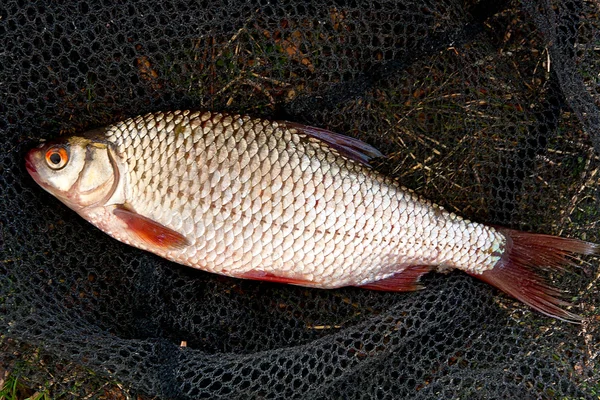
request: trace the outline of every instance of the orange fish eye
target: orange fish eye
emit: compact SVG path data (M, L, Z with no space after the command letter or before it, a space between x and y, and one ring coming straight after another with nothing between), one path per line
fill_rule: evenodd
M68 163L69 157L67 150L64 147L56 146L48 149L45 155L45 159L47 164L51 169L58 170L62 168Z

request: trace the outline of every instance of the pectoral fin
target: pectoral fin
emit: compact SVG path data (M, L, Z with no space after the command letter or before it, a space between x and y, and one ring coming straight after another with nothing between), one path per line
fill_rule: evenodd
M181 234L131 210L124 206L114 208L113 214L125 223L131 232L150 246L160 248L164 250L171 249L180 249L190 244L188 240Z

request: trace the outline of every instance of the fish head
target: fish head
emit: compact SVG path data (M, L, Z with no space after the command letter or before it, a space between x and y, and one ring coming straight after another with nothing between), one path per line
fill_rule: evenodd
M80 212L86 208L104 205L111 197L118 185L119 177L119 171L109 145L99 140L90 139L85 137L74 136L69 138L44 143L29 151L26 156L26 169L35 181L43 188L74 210Z

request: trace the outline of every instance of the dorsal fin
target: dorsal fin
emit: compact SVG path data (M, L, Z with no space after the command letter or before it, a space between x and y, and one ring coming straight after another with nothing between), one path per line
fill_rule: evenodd
M296 130L299 133L315 138L324 142L331 147L337 150L341 155L365 165L370 166L369 162L374 158L383 157L382 153L372 146L357 139L326 130L291 122L286 122L278 121L278 124L287 128Z

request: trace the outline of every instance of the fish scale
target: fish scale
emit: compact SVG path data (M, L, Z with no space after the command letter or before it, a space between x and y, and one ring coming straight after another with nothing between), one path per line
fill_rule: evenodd
M370 168L369 160L382 154L369 145L328 131L292 123L271 121L244 116L210 112L175 111L152 113L127 120L83 135L43 144L27 154L27 169L38 183L99 228L121 241L185 265L224 275L326 288L358 286L381 290L415 290L420 276L433 268L462 270L505 291L543 313L570 321L578 321L579 317L561 308L566 303L556 297L558 292L545 283L535 270L569 264L569 254L592 254L598 251L597 245L576 240L522 232L475 223L448 212ZM58 158L65 166L52 164Z
M327 287L358 285L372 279L382 279L398 271L394 266L422 261L451 265L462 259L462 252L454 252L453 243L445 240L446 236L419 242L423 246L442 246L436 258L426 249L401 249L402 240L384 239L416 234L415 227L433 207L424 207L412 198L413 208L404 200L404 190L391 180L385 179L356 162L337 155L333 158L326 152L331 150L317 140L306 140L304 135L276 124L265 126L251 119L214 113L188 114L177 112L172 114L150 114L138 120L124 123L108 137L127 166L136 167L146 173L146 179L139 179L140 174L128 174L131 198L127 201L135 211L175 231L182 231L184 220L203 221L201 229L185 229L186 237L197 250L192 257L186 250L169 250L160 255L184 264L201 267L212 272L240 275L247 271L259 269L276 275L293 270L295 277ZM245 264L233 265L233 259L240 263L241 257L233 257L239 248L224 245L233 243L232 230L237 225L245 231L255 257ZM483 253L480 248L471 250L469 265L454 265L460 268L481 271L492 268L499 258ZM364 265L360 253L377 251L366 243L361 231L366 219L373 221L371 243L381 245L380 256L370 255L371 265ZM503 245L504 237L492 228L482 227L475 240L482 241L489 247ZM203 195L212 199L203 206L187 201L178 201L178 193L187 200L192 195L184 192L195 186L200 186ZM194 160L204 160L207 173L198 173L204 167L190 167L190 163L177 163L190 152L201 155ZM238 208L248 196L251 202L237 214L229 214L224 219L218 213L228 205ZM308 206L315 203L316 198L324 199L325 215L315 215ZM150 180L156 174L154 152L159 152L160 179ZM394 220L401 221L401 207L406 218L405 225L385 226ZM313 230L319 231L322 248L314 247ZM468 231L460 224L473 224L457 219L455 223L457 232ZM143 145L150 149L140 154L130 147ZM207 225L213 228L211 236L200 235ZM264 235L270 239L271 246L259 244ZM262 214L272 214L273 220L269 223L262 218ZM422 235L430 235L441 230L431 228ZM435 206L443 221L447 213ZM457 237L470 243L471 239L460 233ZM322 252L307 257L302 251ZM219 193L227 193L231 198L224 200ZM173 212L188 218L173 218ZM146 135L160 140L143 140ZM240 225L242 214L249 218ZM412 241L404 240L407 246L413 247ZM411 254L424 254L423 260ZM218 256L206 254L218 250ZM161 200L159 204L153 199L154 195ZM192 137L190 141L185 141L186 134ZM302 265L287 265L293 261ZM277 160L286 161L281 167ZM318 262L302 262L312 259ZM276 192L265 195L265 191Z

